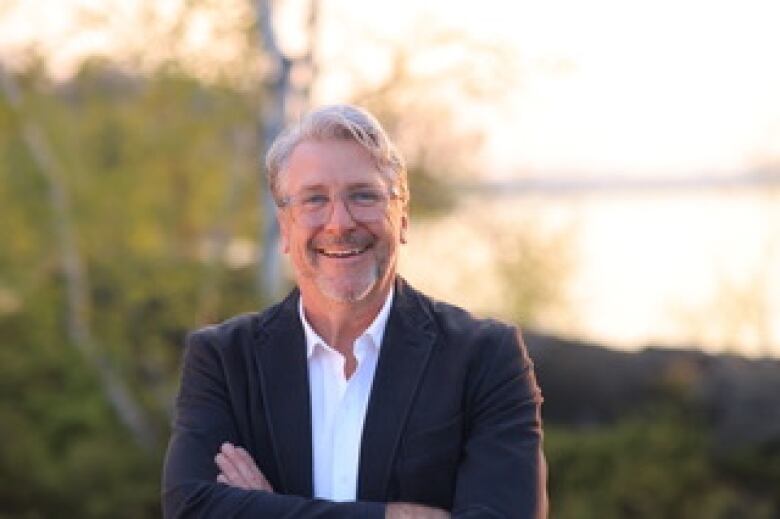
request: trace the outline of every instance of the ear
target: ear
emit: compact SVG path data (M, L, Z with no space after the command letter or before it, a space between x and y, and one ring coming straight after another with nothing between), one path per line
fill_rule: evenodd
M401 217L400 240L400 244L404 244L408 243L408 228L409 224L408 215L405 211Z

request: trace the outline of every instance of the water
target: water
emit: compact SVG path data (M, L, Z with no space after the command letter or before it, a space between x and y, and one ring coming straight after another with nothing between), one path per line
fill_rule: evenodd
M509 315L504 281L497 271L496 262L505 251L497 242L513 234L531 235L547 252L550 263L567 257L567 270L561 274L561 300L538 315L535 324L546 331L633 350L652 344L671 347L697 347L712 352L728 352L751 356L780 356L780 189L776 186L719 187L714 189L689 188L677 190L576 191L559 194L541 193L500 196L476 195L468 197L455 213L437 221L412 222L411 239L402 257L401 270L414 284L439 297L450 300L481 314Z

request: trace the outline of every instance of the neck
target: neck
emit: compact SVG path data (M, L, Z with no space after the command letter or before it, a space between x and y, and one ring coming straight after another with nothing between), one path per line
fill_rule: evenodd
M315 298L320 299L324 297L318 293L305 293L301 288L301 295L306 319L317 334L330 346L343 354L351 354L354 342L372 323L381 310L391 287L387 286L382 289L374 290L361 301L344 303L328 300L326 304L311 304Z

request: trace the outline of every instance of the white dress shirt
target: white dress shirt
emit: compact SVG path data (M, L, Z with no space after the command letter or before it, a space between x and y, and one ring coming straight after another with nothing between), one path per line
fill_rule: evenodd
M305 316L302 301L299 299L299 313L306 336L311 411L314 497L336 501L356 501L360 449L364 420L380 349L393 297L392 287L384 305L372 323L352 345L357 364L356 370L347 381L344 370L345 360L343 355L331 347L312 329Z

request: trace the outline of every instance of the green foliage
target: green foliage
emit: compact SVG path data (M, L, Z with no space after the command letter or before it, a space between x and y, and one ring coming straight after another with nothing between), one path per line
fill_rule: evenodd
M408 169L409 187L411 195L410 210L411 218L432 217L447 213L456 206L456 197L453 189L424 167L416 164Z
M251 243L257 231L257 149L253 146L255 102L245 93L216 85L207 87L192 78L163 73L147 78L134 77L92 62L70 84L54 84L33 71L18 79L26 101L17 114L0 98L0 285L0 435L3 440L0 457L0 517L146 517L158 515L162 442L154 453L142 451L116 417L90 363L68 342L64 272L48 182L33 160L22 136L23 125L32 123L42 129L64 174L77 248L85 265L90 293L92 331L100 352L109 359L143 405L162 439L168 435L169 410L177 382L183 336L188 329L263 305L255 291L253 266L226 262L227 246L239 239Z
M551 425L546 428L545 445L549 466L549 486L551 501L551 517L562 519L612 518L719 519L750 517L757 519L775 517L780 503L774 489L757 487L749 478L761 477L765 463L777 465L780 460L778 453L757 463L748 453L731 454L729 463L723 462L711 443L707 427L683 413L660 412L626 419L614 425L583 429L574 429ZM743 473L735 478L734 463L743 467Z
M94 375L81 358L66 342L59 330L61 324L55 309L59 294L43 292L26 302L39 310L34 313L23 312L10 319L0 319L0 336L11 339L0 350L0 436L3 440L0 457L0 517L143 517L156 515L160 456L141 453L127 433L117 422L101 393Z
M505 303L507 317L525 326L536 326L545 312L554 311L560 314L564 309L564 292L565 282L572 268L572 239L570 233L563 232L553 235L544 235L536 231L532 223L524 222L509 230L503 229L495 225L484 224L486 234L491 235L497 251L496 264L503 288L502 299Z

